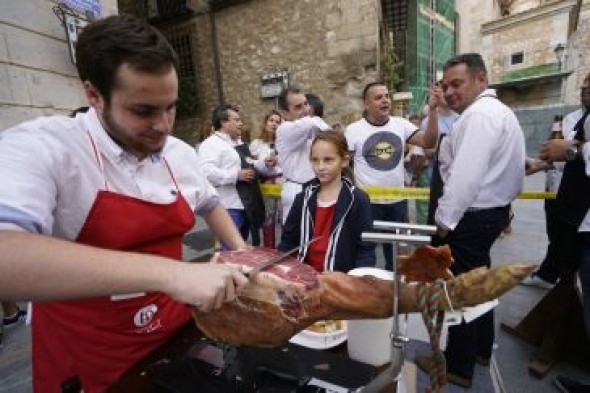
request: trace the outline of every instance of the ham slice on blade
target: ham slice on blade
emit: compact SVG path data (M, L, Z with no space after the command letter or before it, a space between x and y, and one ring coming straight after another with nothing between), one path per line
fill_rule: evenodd
M220 309L206 313L194 310L193 315L199 329L210 338L235 345L243 345L271 347L284 345L292 336L318 320L385 318L392 315L393 282L372 277L357 277L338 272L317 273L314 268L289 257L250 278L250 283L242 289L235 300L224 304ZM535 264L509 264L491 270L479 268L445 282L454 308L476 305L497 298L518 283L535 269ZM244 272L278 254L275 250L255 247L246 251L221 252L218 262L239 266ZM417 311L417 286L409 282L400 287L399 309L401 313ZM451 255L444 250L422 245L414 254L428 258L429 255L440 259L440 255ZM448 261L441 261L446 268ZM414 258L413 263L420 262Z

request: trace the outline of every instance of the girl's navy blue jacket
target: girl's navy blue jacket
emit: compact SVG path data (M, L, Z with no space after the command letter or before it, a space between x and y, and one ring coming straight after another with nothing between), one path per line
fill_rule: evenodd
M372 215L369 197L365 192L353 185L348 178L342 177L343 186L337 199L328 247L324 261L324 271L339 271L346 272L357 267L374 267L376 262L375 244L361 241L361 232L372 231ZM315 179L306 184L302 192L297 195L291 208L283 229L280 243L278 249L283 252L303 244L314 236L314 218L317 205L317 196L320 186L319 180ZM299 251L298 258L303 261L307 253L308 247L304 247Z

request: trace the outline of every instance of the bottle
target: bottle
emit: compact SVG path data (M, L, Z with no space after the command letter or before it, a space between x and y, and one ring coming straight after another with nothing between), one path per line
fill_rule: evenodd
M561 115L555 115L550 135L548 139L552 140L553 139L564 139L564 137L562 129L562 124L563 116Z

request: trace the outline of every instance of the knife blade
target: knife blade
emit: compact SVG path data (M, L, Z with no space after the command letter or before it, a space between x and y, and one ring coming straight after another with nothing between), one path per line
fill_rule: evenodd
M263 270L274 264L278 263L302 248L308 246L312 243L320 239L321 235L308 241L301 245L291 249L283 253L271 258L266 261L259 264L253 267L250 271L245 274L249 279Z

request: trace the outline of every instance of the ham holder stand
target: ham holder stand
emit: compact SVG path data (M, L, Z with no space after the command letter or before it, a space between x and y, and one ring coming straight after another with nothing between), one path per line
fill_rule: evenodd
M407 337L402 334L400 327L400 318L398 305L399 293L399 289L401 285L401 279L399 274L397 274L397 264L393 263L394 284L393 315L393 321L391 334L390 365L365 386L354 391L358 393L377 393L381 391L386 387L398 381L402 373L402 369L404 362L405 347L409 340ZM403 244L408 245L430 244L431 237L436 231L436 227L434 226L400 223L381 221L374 221L373 226L374 230L389 231L392 233L363 233L362 236L363 241L385 244L391 244L393 248L394 261L397 260L399 245Z
M191 346L188 353L169 364L164 363L150 372L159 388L158 392L176 393L211 392L237 393L312 392L360 392L365 393L380 392L397 384L404 361L404 351L408 338L402 335L400 329L398 306L400 279L396 272L397 268L394 263L393 271L395 278L394 282L393 321L391 335L391 363L383 369L351 359L337 352L312 349L293 344L280 348L234 347L202 338ZM395 258L400 246L426 244L430 242L430 235L436 231L436 227L379 221L374 221L374 229L386 232L376 233L363 233L362 240L376 243L393 244Z

